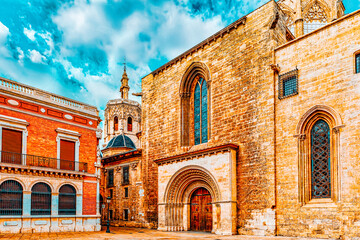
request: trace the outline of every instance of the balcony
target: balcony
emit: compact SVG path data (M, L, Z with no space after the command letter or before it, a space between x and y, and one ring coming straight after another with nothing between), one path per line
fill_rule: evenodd
M0 162L3 163L7 163L21 165L26 166L39 167L57 169L64 170L68 170L80 172L88 172L88 167L87 163L81 162L77 162L60 159L33 155L25 154L21 154L17 153L0 151L1 155Z

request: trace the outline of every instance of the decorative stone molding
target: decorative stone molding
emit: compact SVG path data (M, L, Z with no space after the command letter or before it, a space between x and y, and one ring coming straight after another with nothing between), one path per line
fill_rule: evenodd
M231 150L238 150L238 146L234 144L226 144L224 145L216 146L191 152L189 152L160 159L153 161L159 165L170 164L174 162L176 162L193 159L193 158L197 158L202 157L206 155L211 155L216 154L220 152L228 152Z

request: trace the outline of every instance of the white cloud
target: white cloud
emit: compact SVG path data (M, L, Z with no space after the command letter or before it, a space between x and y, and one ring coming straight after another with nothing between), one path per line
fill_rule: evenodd
M17 49L18 55L18 61L22 67L23 65L24 53L20 47L15 48Z
M35 41L35 37L36 31L33 30L30 24L29 28L24 28L24 33L31 41Z
M0 43L3 44L6 42L7 38L8 37L10 33L8 28L1 22L0 23Z
M0 23L0 55L6 56L6 57L10 56L10 54L9 50L5 47L5 43L7 42L8 36L10 36L10 33L8 28L1 22Z
M35 50L31 50L31 52L29 49L29 58L32 62L36 63L40 63L44 64L44 62L46 59L46 57L42 55L42 54Z
M40 33L39 36L43 38L47 44L49 48L49 49L44 51L44 55L49 56L51 55L54 49L54 42L50 33L48 32L44 33Z

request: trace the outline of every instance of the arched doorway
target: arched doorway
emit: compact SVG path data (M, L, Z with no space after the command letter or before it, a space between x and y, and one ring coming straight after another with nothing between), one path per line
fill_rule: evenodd
M193 231L202 231L211 232L212 230L212 199L209 191L204 188L197 188L193 193L190 200L190 206L191 204L190 213L190 229Z

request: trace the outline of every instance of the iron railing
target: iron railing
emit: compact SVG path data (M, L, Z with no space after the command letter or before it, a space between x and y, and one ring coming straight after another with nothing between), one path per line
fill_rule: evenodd
M54 169L69 170L83 172L87 172L88 168L87 163L81 162L70 161L61 159L46 157L26 154L22 154L10 152L0 151L0 162L5 163L17 164L21 165L39 167L53 168Z

